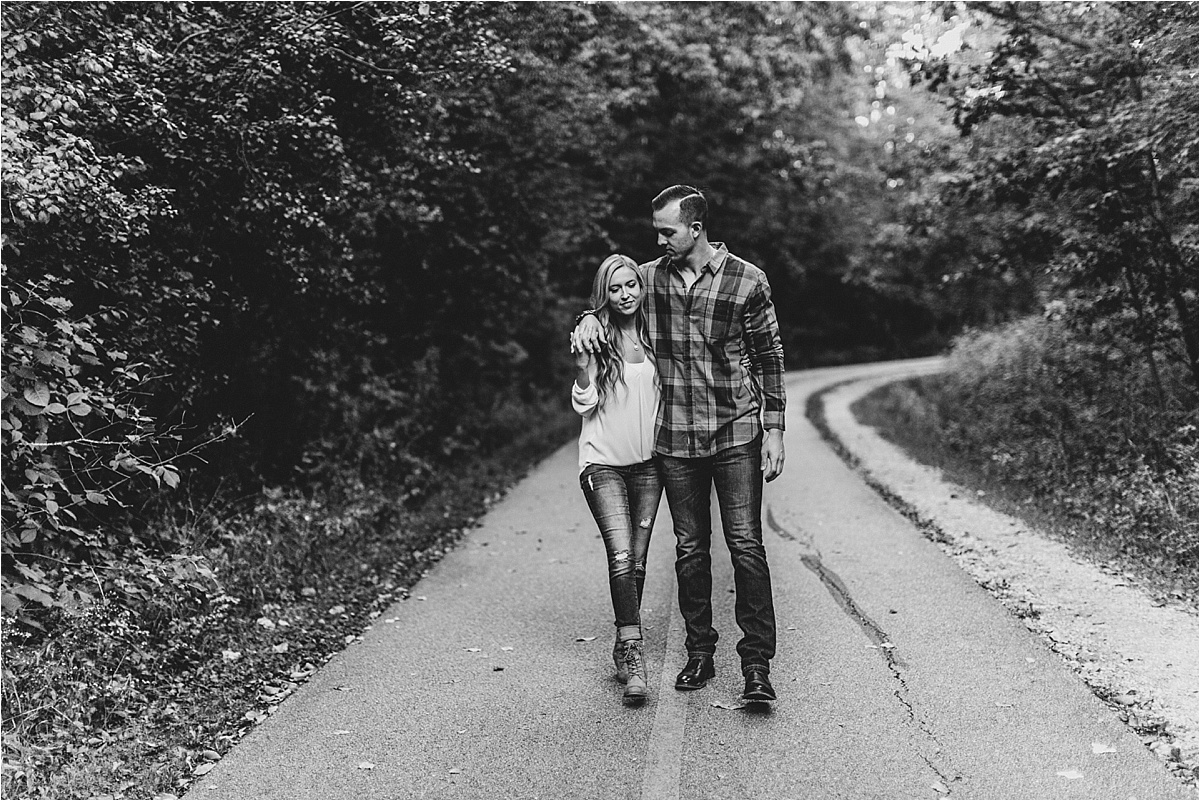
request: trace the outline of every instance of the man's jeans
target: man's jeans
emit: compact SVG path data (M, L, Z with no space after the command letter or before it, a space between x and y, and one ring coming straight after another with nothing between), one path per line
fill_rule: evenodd
M662 493L662 487L656 464L652 460L629 466L588 465L580 475L580 484L600 531L606 549L611 596L619 634L633 635L632 627L640 627L640 603L645 577L645 565L653 527Z
M676 567L679 589L679 604L686 628L686 647L689 655L713 654L719 636L712 625L711 574L711 487L715 484L724 534L733 563L736 594L735 616L744 635L737 645L743 672L752 669L767 670L776 650L776 628L769 570L763 543L761 517L763 484L760 436L750 443L726 449L711 457L689 458L659 456L659 464L676 535Z

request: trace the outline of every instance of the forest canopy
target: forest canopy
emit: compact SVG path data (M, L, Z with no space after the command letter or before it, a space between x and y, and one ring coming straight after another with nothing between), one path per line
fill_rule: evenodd
M961 330L1046 313L1125 357L1153 365L1164 396L1176 367L1196 379L1196 6L1178 3L35 3L9 2L3 8L4 609L37 625L40 611L145 590L148 573L202 595L211 575L185 537L148 536L151 521L189 486L191 496L349 483L388 487L415 498L440 462L502 440L534 405L562 400L567 329L600 259L617 250L643 261L657 255L648 225L650 197L679 181L701 186L711 199L711 235L767 271L791 368L937 353ZM121 587L100 585L89 565L133 559L143 566ZM1171 414L1195 410L1192 388Z

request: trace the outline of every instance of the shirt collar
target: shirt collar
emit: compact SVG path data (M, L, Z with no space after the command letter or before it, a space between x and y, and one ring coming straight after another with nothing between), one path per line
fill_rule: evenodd
M707 263L701 268L701 272L707 270L715 276L722 268L729 255L728 249L725 243L721 242L709 242L714 249L714 253ZM678 272L679 268L668 257L664 255L663 260L665 266Z
M714 249L714 254L706 264L705 267L715 275L720 271L729 255L728 249L725 243L721 242L709 242Z

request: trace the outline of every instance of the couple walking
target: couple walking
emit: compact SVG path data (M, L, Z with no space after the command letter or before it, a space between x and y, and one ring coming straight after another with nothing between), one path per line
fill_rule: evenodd
M776 636L770 575L763 544L761 518L763 480L771 481L782 472L784 415L783 352L767 279L762 271L707 238L707 200L695 187L676 185L665 190L652 201L653 227L666 256L639 266L625 255L612 255L603 261L593 282L592 309L581 314L571 338L577 369L572 392L573 406L583 417L579 446L580 484L604 540L616 630L613 656L627 703L643 702L648 694L640 617L640 606L649 542L661 494L665 489L675 531L679 607L685 622L688 660L674 683L678 690L700 690L715 674L714 655L719 633L712 627L710 491L715 485L723 530L733 563L736 595L735 614L743 635L737 646L748 701L775 701L769 674Z

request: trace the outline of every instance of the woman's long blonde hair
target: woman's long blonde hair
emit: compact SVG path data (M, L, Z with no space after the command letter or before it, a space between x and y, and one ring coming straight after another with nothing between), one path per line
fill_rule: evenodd
M597 408L601 408L619 381L624 385L624 363L616 346L617 341L620 335L611 319L608 302L609 288L613 273L622 267L629 267L636 276L642 292L641 302L634 319L636 336L643 348L647 358L655 358L648 337L647 315L645 311L646 287L643 274L632 259L622 254L612 254L602 262L594 278L590 302L592 308L598 310L596 315L605 332L605 340L596 354L597 370L596 383L599 400Z

